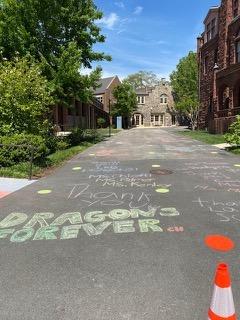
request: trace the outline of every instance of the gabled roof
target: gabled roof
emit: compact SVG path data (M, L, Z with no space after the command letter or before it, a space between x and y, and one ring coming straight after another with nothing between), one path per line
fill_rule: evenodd
M94 94L101 94L105 93L105 92L108 88L115 78L117 78L117 76L112 76L114 77L111 77L100 79L99 83L99 87L94 91Z
M147 88L145 87L141 88L139 88L135 90L136 94L143 94L141 95L146 94L147 94Z
M219 6L215 6L211 8L209 9L211 10L209 10L207 15L205 19L204 20L204 24L205 24L211 13L219 11L220 6L219 8Z

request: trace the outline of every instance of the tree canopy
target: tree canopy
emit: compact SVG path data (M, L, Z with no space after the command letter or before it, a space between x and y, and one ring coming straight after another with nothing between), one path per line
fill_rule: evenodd
M3 62L0 66L0 115L0 135L7 135L17 133L42 134L44 135L49 129L49 121L50 107L53 102L48 82L41 74L40 67L28 59L24 58L19 60L8 62L10 61Z
M97 8L92 0L20 0L0 0L0 59L5 60L11 60L17 57L23 57L30 54L34 59L40 63L42 72L52 84L56 86L56 92L60 99L65 98L70 101L72 96L80 96L82 100L88 97L90 92L89 89L95 86L97 81L100 76L100 70L98 69L89 76L80 76L79 72L82 67L91 68L93 61L110 60L110 57L101 52L95 52L92 47L97 43L105 42L105 37L101 34L101 30L95 21L101 19L103 14ZM66 63L66 58L70 58L71 62ZM60 80L60 77L65 78Z
M176 108L187 115L190 119L193 129L195 128L197 120L199 102L198 95L198 72L197 55L193 52L189 52L189 54L185 57L180 60L175 71L170 75L171 82L175 96Z
M135 92L132 86L128 83L124 81L123 83L118 86L114 89L113 94L115 101L113 106L112 113L115 116L121 116L124 118L129 118L137 108L137 97ZM125 123L125 127L128 127L127 123L126 125Z
M137 89L145 87L154 86L158 84L159 80L157 77L157 75L150 71L140 71L136 73L130 75L124 80L127 82L132 85L135 89Z
M54 58L61 56L63 48L67 48L70 42L75 42L77 48L81 49L82 53L81 57L81 61L84 67L91 67L92 61L99 61L108 58L104 53L100 53L94 52L92 47L96 43L105 41L105 37L101 34L101 30L94 21L101 19L103 14L97 8L92 0L63 0L59 1L51 0L24 0L20 1L16 0L1 0L0 21L0 47L3 57L10 59L18 55L22 56L29 54L40 60L44 57L54 67Z

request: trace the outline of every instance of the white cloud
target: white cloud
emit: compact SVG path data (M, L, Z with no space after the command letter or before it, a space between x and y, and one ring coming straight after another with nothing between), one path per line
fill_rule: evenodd
M141 6L137 6L134 11L133 14L138 15L142 13L143 9L143 7Z
M119 20L119 16L115 13L111 13L107 16L105 16L96 23L104 25L106 28L110 29L114 29L112 28L117 24Z
M123 9L125 8L125 6L123 2L119 1L120 2L115 2L115 5L120 8Z

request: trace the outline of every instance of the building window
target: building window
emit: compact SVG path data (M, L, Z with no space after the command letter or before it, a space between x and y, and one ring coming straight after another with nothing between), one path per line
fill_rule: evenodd
M207 26L207 40L208 42L211 38L211 34L210 27L211 27L210 22Z
M210 41L216 34L216 18L214 18L211 22L207 24L206 32L207 36L207 41Z
M212 38L215 36L216 32L216 18L214 18L211 22L211 28Z
M239 6L239 0L233 0L233 18L234 18L238 16L239 8L238 10Z
M76 116L79 116L80 114L80 104L77 100L75 104Z
M138 104L145 104L145 97L143 96L137 96L137 100Z
M86 111L87 105L83 103L82 106L82 117L86 117Z
M208 57L207 55L204 59L204 74L206 75L208 71Z
M218 63L218 49L215 49L214 54L214 63Z
M97 100L101 102L102 104L103 102L103 96L97 96L97 98L96 96Z
M73 108L69 107L68 110L68 116L73 116L74 115Z
M164 95L161 95L160 99L160 103L163 104L167 104L168 100L167 96L163 94Z
M240 41L239 39L236 43L236 63L240 63Z

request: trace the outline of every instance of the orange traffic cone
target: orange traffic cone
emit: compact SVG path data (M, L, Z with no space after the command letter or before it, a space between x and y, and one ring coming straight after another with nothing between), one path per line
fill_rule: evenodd
M212 299L211 306L208 313L208 320L236 320L237 318L235 312L233 297L231 287L231 282L230 275L228 269L228 265L224 263L220 263L217 268L215 279L214 290Z

